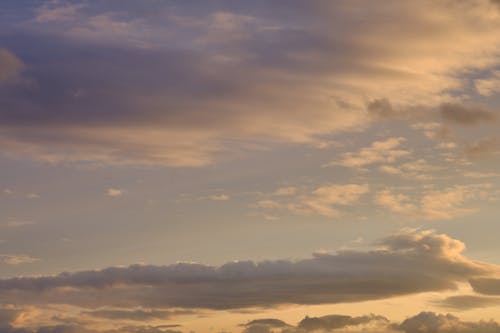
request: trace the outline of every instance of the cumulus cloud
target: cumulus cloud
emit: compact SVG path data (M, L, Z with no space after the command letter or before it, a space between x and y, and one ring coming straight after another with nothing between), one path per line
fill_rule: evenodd
M500 332L500 325L494 321L479 321L475 322L463 321L456 317L450 314L439 314L432 312L422 312L414 316L408 318L400 323L392 323L386 318L382 316L372 315L361 316L355 317L343 315L329 315L321 317L306 317L296 326L292 326L288 325L285 327L269 325L265 323L258 323L245 329L245 333L253 332L258 333L262 332L289 333L324 332L333 332L340 329L351 332L384 332L425 333L496 333Z
M384 298L421 292L454 289L457 282L492 274L497 267L471 260L461 255L465 244L448 236L427 231L406 230L379 241L380 249L365 252L350 250L339 251L333 254L318 254L311 258L297 261L281 260L256 263L249 261L231 262L218 267L199 264L182 263L166 266L135 265L127 267L112 267L100 270L63 273L55 276L21 277L0 280L0 297L7 302L15 302L19 304L66 304L94 308L106 306L113 307L144 307L149 308L164 307L228 309L285 304L320 304L358 301Z
M466 322L450 314L444 315L431 312L423 312L415 316L407 319L395 327L398 329L406 333L430 333L428 332L437 333L495 333L500 332L500 325L493 321Z
M331 331L337 329L343 328L349 326L357 326L370 323L371 322L381 322L385 324L389 322L389 320L382 316L370 315L364 316L354 317L343 315L326 315L328 316L316 317L307 317L300 321L298 328L303 330L307 332L312 331Z

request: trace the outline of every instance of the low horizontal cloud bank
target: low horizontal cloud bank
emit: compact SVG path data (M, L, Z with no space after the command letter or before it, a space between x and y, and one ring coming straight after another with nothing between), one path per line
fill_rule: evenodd
M204 166L235 150L246 149L257 141L261 144L273 144L277 142L315 143L319 136L364 129L371 123L374 113L378 118L391 117L400 109L411 109L423 105L427 109L462 99L473 73L475 79L500 64L500 26L497 8L487 0L451 1L395 1L375 2L287 1L285 15L282 3L259 2L255 4L219 2L209 5L172 1L146 2L140 6L111 0L105 3L91 2L76 4L62 2L40 2L38 8L21 4L3 14L1 43L7 45L0 52L0 81L17 76L24 62L25 76L32 82L0 90L0 149L7 156L24 156L54 163L77 162L171 166ZM443 115L455 122L466 123L488 120L489 114L461 110L451 113L445 110ZM45 50L52 50L58 54L57 58Z
M415 316L407 319L395 327L397 330L401 330L405 333L422 333L426 332L445 333L495 333L500 332L500 325L493 321L466 322L450 314L444 315L431 312L423 312Z
M0 280L0 299L17 304L67 304L90 308L107 307L186 308L230 309L258 306L269 306L281 304L319 304L362 301L421 292L454 289L457 282L488 276L497 272L498 266L472 261L461 254L465 244L444 234L409 229L385 238L378 243L379 249L368 251L344 250L329 254L318 254L311 258L297 261L281 260L255 263L251 261L230 262L218 267L187 263L183 263L167 266L135 265L127 267L112 267L101 270L64 273L55 276L21 277Z
M7 324L0 324L0 333L182 333L181 331L176 329L153 326L127 326L114 330L99 330L87 328L86 326L80 325L65 325L45 326L41 326L35 329L22 327L17 327Z
M411 333L500 333L500 325L493 321L466 322L450 314L444 315L431 312L422 312L405 320L399 324L391 323L385 317L372 315L366 316L356 317L337 315L332 315L320 317L306 317L296 326L285 324L281 326L272 325L271 319L266 322L258 322L256 321L249 323L243 332L246 333L294 333L317 332L335 332L336 330L349 328L349 332L387 332L396 333L398 332Z
M496 333L500 332L500 325L494 321L482 321L474 322L462 321L459 318L449 314L444 315L431 312L422 312L414 316L408 318L400 323L391 323L386 317L373 315L354 317L343 315L330 315L319 317L306 317L295 326L287 324L276 319L258 320L247 323L243 333L295 333L318 332L345 332L343 331L356 332L421 333ZM277 321L281 325L276 325Z
M101 309L97 310L91 311L86 311L81 313L88 316L106 319L117 320L147 321L154 319L167 319L179 315L191 314L194 312L185 310L170 311L166 310L144 310L140 309L134 310Z
M491 306L500 305L500 297L491 296L475 295L458 295L448 297L436 303L439 306L446 308L460 310L465 310L469 309L489 307Z

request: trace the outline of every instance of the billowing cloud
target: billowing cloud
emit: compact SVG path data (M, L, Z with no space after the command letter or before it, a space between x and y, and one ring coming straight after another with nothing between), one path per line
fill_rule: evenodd
M228 309L283 304L315 304L349 302L383 298L420 292L453 289L458 282L495 273L496 266L473 261L461 255L465 244L450 237L426 231L407 230L381 240L382 249L365 252L350 250L339 251L333 254L318 254L312 258L295 261L281 260L256 263L249 261L231 262L218 267L187 263L164 266L135 265L127 267L112 267L101 270L59 274L55 276L23 277L0 280L0 295L4 301L20 304L47 303L68 304L93 308L106 306L121 307L166 307Z
M466 322L450 314L444 315L431 312L423 312L415 316L407 319L397 326L397 328L405 333L427 333L431 332L436 333L495 333L500 332L500 325L493 321Z
M343 328L349 326L357 326L370 323L371 322L379 322L388 323L389 321L388 319L382 316L369 315L365 316L354 317L343 315L326 315L328 316L316 317L306 317L298 324L298 328L303 330L307 332L314 331L329 331Z

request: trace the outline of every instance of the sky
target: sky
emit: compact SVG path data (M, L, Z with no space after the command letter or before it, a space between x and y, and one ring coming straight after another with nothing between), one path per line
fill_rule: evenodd
M496 0L252 0L102 0L98 1L20 0L0 2L0 333L467 333L500 333L500 102L500 1Z

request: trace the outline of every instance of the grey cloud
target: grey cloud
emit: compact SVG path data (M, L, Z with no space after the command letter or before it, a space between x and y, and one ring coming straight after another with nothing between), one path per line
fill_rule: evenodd
M271 333L275 331L273 330L281 327L282 331L287 328L292 328L294 327L281 320L277 319L270 318L268 319L259 319L253 320L245 324L241 325L245 327L242 333Z
M389 321L388 319L382 316L371 315L355 317L348 316L342 315L326 315L328 316L316 317L306 317L299 323L297 327L307 332L312 331L320 330L329 331L342 328L349 326L356 326L370 323L375 321L377 322L381 322L386 325Z
M368 103L367 108L368 111L374 115L381 118L390 118L396 116L397 114L392 107L392 106L389 100L385 98L381 98L383 99L377 99L372 101Z
M249 322L243 325L244 326L260 325L264 325L269 326L274 328L279 327L285 327L290 326L290 325L283 321L278 319L269 318L267 319L256 319Z
M9 325L4 325L0 324L0 333L119 333L123 332L134 333L182 333L181 331L175 330L169 327L159 326L126 326L116 330L100 330L90 329L82 325L65 325L45 326L41 326L35 329L22 327L20 328Z
M18 309L10 308L0 308L0 324L3 323L11 323L18 318L19 315L21 315L22 311Z
M443 300L436 302L436 304L443 307L448 308L459 310L466 310L470 309L487 307L491 306L500 305L500 297L493 297L474 295L459 295L457 296L452 296L448 297Z
M383 249L364 252L360 251L342 251L332 254L318 254L312 258L295 261L281 260L256 263L249 261L231 262L218 267L184 263L167 266L151 266L135 265L127 267L114 267L93 271L85 271L41 277L22 277L0 280L0 298L19 304L42 304L46 303L67 304L92 308L107 306L161 308L171 307L190 308L230 309L258 306L269 306L281 304L320 304L358 301L384 298L421 292L454 289L457 282L490 274L495 266L479 263L466 258L461 253L464 248L463 243L447 236L425 231L406 230L386 238L380 244Z
M440 106L440 114L443 119L456 124L468 126L469 125L475 125L484 122L491 122L496 120L497 116L494 112L484 109L477 107L472 106L468 106L457 104L446 103Z
M500 153L500 140L495 137L491 137L485 138L480 139L473 143L465 147L465 153L468 158L473 159L477 159L489 157L496 154Z
M475 279L471 279L470 282L471 285L476 292L489 295L500 295L500 279L494 278L477 278Z
M415 316L407 319L395 327L400 330L406 333L496 333L500 332L500 325L493 321L465 322L454 316L449 314L446 315L438 314L431 312L423 312Z
M0 149L9 157L27 157L53 162L85 162L166 166L202 166L243 147L246 141L310 143L325 135L366 128L372 120L366 117L366 100L372 100L368 107L373 113L385 116L395 113L388 100L375 100L381 96L389 96L393 105L409 107L423 101L433 107L440 104L457 85L457 77L463 70L484 69L496 50L477 48L497 45L493 43L478 43L478 36L497 36L497 22L475 10L467 10L455 3L386 1L382 4L369 1L361 3L318 1L259 2L251 4L217 1L201 4L175 1L147 2L139 6L133 2L108 1L104 2L85 2L85 6L57 2L46 4L35 10L29 6L10 6L3 16L22 17L22 29L8 18L0 20L3 28L0 41L26 62L26 76L30 78L30 84L0 91ZM441 61L442 70L427 67L429 57L440 56L443 48L448 48L449 57ZM329 96L333 95L349 104L349 110L339 106ZM446 20L435 21L426 15L436 12L446 16ZM463 43L454 43L457 32ZM466 22L479 22L473 25L464 27Z
M384 328L388 326L389 321L386 317L370 314L372 315L359 316L355 317L346 315L339 315L334 314L318 317L311 317L307 316L300 321L296 326L290 325L278 319L266 319L254 320L242 326L245 326L243 333L269 333L273 332L290 333L301 333L317 331L326 332L349 327L351 329L357 326L366 325L370 324L375 326Z
M107 319L117 320L121 319L137 321L145 321L155 319L166 319L177 315L192 314L192 311L184 311L150 310L128 310L106 309L99 309L101 310L89 311L83 312L83 314L95 317Z

